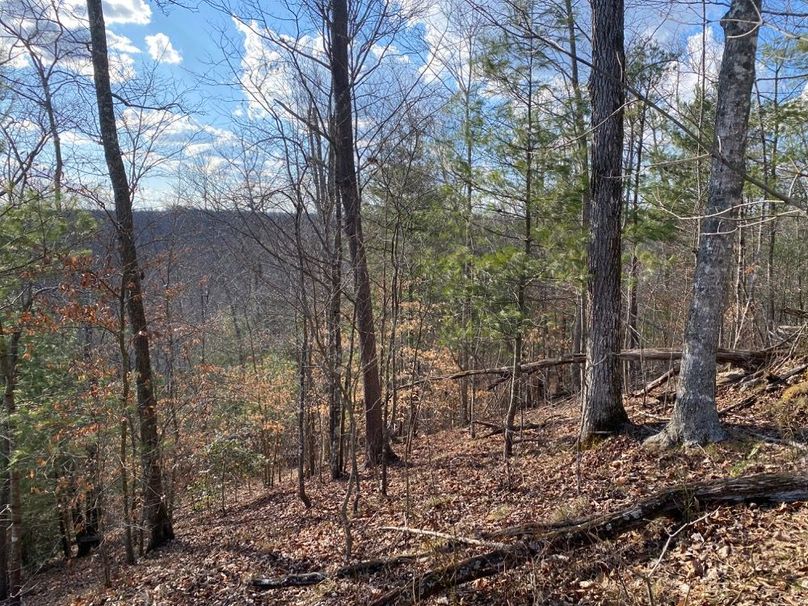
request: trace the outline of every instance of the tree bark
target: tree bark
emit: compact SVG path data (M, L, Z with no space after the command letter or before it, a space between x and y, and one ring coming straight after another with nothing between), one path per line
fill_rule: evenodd
M354 155L352 93L348 47L349 43L348 23L349 19L347 0L331 0L331 45L330 64L334 102L334 147L336 163L335 178L338 191L345 212L344 223L354 270L356 314L360 344L360 358L362 367L366 424L366 464L373 466L379 464L385 454L385 444L382 409L381 390L370 282L361 219L361 206Z
M121 383L120 406L120 435L119 468L121 487L121 496L123 509L124 543L127 564L132 565L136 563L133 538L131 512L131 505L127 461L127 430L129 410L130 388L130 362L128 348L126 342L126 316L125 289L121 288L119 297L117 337L117 342L120 358L120 375Z
M328 345L327 361L328 369L329 413L328 417L329 459L330 475L333 480L343 477L342 426L343 408L341 382L342 348L341 323L342 289L342 215L340 202L336 192L334 180L335 162L333 146L328 147L327 162L323 156L321 138L319 133L312 132L311 136L312 142L311 146L315 157L317 191L324 222L324 236L329 263L327 276L329 286L327 319Z
M87 0L88 16L90 28L94 77L101 135L105 157L114 195L116 219L116 230L122 267L122 286L128 293L127 304L135 361L138 409L141 431L144 498L144 517L148 537L147 550L155 549L174 537L172 525L167 510L164 497L156 403L150 355L148 327L144 307L140 270L135 242L131 194L119 145L110 79L105 25L101 0Z
M725 306L732 251L733 219L742 200L745 169L745 154L752 88L755 78L755 60L760 17L760 0L734 0L721 22L725 35L724 49L718 84L714 147L722 157L713 157L708 187L708 198L703 219L690 308L685 332L679 384L672 419L664 430L647 441L650 446L668 447L678 444L701 444L723 440L727 436L719 421L715 400L716 352Z
M13 419L16 412L16 398L17 364L21 331L18 327L11 335L8 350L3 346L4 405L5 421L3 425L2 456L6 465L6 475L3 479L3 499L6 510L2 515L3 522L1 530L4 535L3 545L4 552L0 558L4 561L5 567L2 572L3 578L0 586L11 603L19 604L22 585L22 557L21 526L22 522L19 472L11 461L14 450L14 438L16 434Z
M593 65L589 85L592 103L591 199L592 203L588 260L588 289L590 308L586 344L587 359L582 395L583 407L580 439L586 441L601 433L618 431L628 420L623 406L620 365L616 354L620 349L621 283L621 234L624 89L625 71L623 0L592 0L592 31Z

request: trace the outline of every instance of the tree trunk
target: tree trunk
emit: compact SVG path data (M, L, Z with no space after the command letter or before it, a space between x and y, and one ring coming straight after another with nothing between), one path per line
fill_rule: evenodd
M379 464L385 453L385 445L379 370L370 283L361 218L361 203L358 186L354 155L352 95L348 50L349 40L348 25L349 17L347 0L331 0L331 46L330 63L335 114L334 150L336 162L335 179L339 195L345 211L345 228L354 270L356 314L360 344L360 358L362 367L366 424L366 464L373 466Z
M732 251L734 216L742 198L747 133L752 88L755 78L755 62L760 10L760 0L733 0L730 9L721 22L725 35L724 52L719 76L715 125L714 152L724 158L713 157L708 188L708 195L694 277L693 293L685 332L679 385L671 422L661 433L647 440L650 445L666 447L681 443L707 443L723 440L726 434L720 424L715 401L716 352L725 306Z
M577 55L577 42L575 30L575 18L572 0L565 0L566 22L570 55L572 59L570 66L570 79L574 97L573 118L577 157L580 166L582 183L581 204L581 230L585 236L590 228L591 206L590 177L589 170L587 134L585 124L585 108L580 83ZM586 336L587 306L587 290L586 283L582 283L578 295L578 305L573 330L573 341L572 348L574 353L582 352ZM574 368L572 372L573 387L577 390L581 389L583 377L581 369Z
M638 253L638 244L635 240L631 245L631 255L628 280L628 301L626 323L626 347L631 350L640 348L638 296L640 273L640 263ZM642 173L642 166L647 106L643 105L640 111L638 130L636 141L636 151L634 155L634 173L628 176L633 179L632 188L627 187L626 202L626 209L630 214L631 223L635 228L635 239L638 221L640 181ZM641 367L635 363L629 361L626 365L626 373L627 391L631 389L637 381Z
M87 0L88 16L90 27L93 67L102 143L114 194L117 236L122 267L122 287L128 292L127 305L135 360L137 397L141 431L144 498L144 519L148 536L147 551L156 548L173 538L173 529L167 510L164 497L157 415L149 346L148 324L145 315L140 271L135 243L131 195L119 145L110 79L105 25L101 0Z
M8 512L3 514L3 532L9 530L4 557L7 570L7 596L12 603L19 604L22 584L22 557L21 528L22 518L21 514L20 481L19 471L10 462L13 446L14 427L10 420L16 411L15 394L15 380L7 375L4 396L4 404L6 419L3 443L3 455L8 463L7 478L4 482L3 490Z
M0 426L0 478L0 600L8 599L9 589L8 563L9 557L8 530L10 525L9 508L10 501L9 474L10 448L11 448L8 418L3 410L3 417Z
M344 465L342 447L342 413L343 409L341 383L342 346L341 323L342 288L342 213L334 182L335 161L333 146L329 146L327 165L324 161L320 136L312 133L313 147L316 154L317 166L317 181L319 185L319 196L324 202L321 207L327 209L325 223L325 239L329 250L330 264L328 269L329 291L327 325L328 334L329 410L329 463L331 479L335 480L342 477Z
M587 360L582 394L583 410L580 439L587 441L601 433L619 430L628 420L622 403L620 362L615 354L620 350L621 282L621 234L624 89L625 72L624 33L624 0L592 0L592 30L593 66L589 84L592 103L591 199L592 203L588 263L588 289L590 309L586 342Z
M305 470L307 450L307 391L310 384L309 375L310 356L309 351L309 312L305 278L306 267L301 230L301 225L303 210L303 202L298 197L295 202L295 216L294 231L298 269L298 301L301 312L300 321L301 338L299 352L298 375L298 395L297 418L298 439L297 446L297 470L298 496L307 509L312 505L305 491Z
M306 422L307 375L306 366L308 359L308 334L307 323L305 317L301 319L302 325L302 339L299 353L298 378L298 400L297 421L298 437L297 468L298 496L307 509L311 506L311 502L306 493L305 488Z
M62 191L62 184L64 168L60 134L55 111L49 77L46 69L41 60L29 46L29 57L35 69L42 88L43 100L41 104L47 116L49 132L51 137L54 155L54 172L53 176L54 200L57 211L61 211Z
M131 513L131 505L127 461L127 431L129 410L130 382L130 361L125 336L125 291L122 287L120 292L117 343L120 357L121 387L120 401L121 405L119 465L119 470L121 481L121 496L123 509L124 543L127 564L132 565L136 563L133 539Z

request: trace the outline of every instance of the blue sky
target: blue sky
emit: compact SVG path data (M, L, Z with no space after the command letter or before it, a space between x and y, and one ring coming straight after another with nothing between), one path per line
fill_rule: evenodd
M162 81L183 92L191 117L179 116L163 133L177 151L189 140L192 145L168 155L162 174L152 178L148 187L165 203L177 178L168 176L180 162L224 161L221 143L226 143L237 122L249 116L252 107L246 103L251 69L266 92L275 97L284 95L284 70L269 68L267 58L278 56L256 32L268 26L277 34L292 34L282 17L289 14L284 0L256 0L271 22L254 27L236 24L232 18L198 0L162 7L148 0L104 0L104 5L113 66L118 65L129 77L155 71ZM700 4L668 2L636 2L627 5L626 26L635 35L652 35L664 46L673 46L687 51L678 66L675 88L685 94L696 85L698 65L692 65L701 48ZM447 18L440 7L445 0L400 0L404 6L423 1L425 9L407 31L413 46L421 46L422 53L388 60L402 62L399 71L417 71L428 58L458 52L457 42L446 29ZM716 23L726 8L716 2L708 4L708 73L716 73L721 49L721 32ZM90 158L97 143L75 135L76 146L85 148L76 156ZM84 0L57 0L66 11L73 11L80 16L84 11ZM309 28L308 35L299 38L308 50L319 45L316 28ZM225 51L219 46L223 32L229 45ZM160 200L143 199L140 203L161 204ZM586 0L576 0L585 15ZM127 84L125 75L118 79L118 86ZM586 22L578 24L583 32L589 31ZM580 51L586 55L586 45L582 43ZM395 41L403 48L408 41Z

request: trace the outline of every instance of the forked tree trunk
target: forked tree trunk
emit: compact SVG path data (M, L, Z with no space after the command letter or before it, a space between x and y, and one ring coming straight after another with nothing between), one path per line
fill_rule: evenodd
M101 137L114 195L116 222L115 226L122 266L122 286L128 293L127 304L135 361L137 402L141 430L144 502L144 518L148 540L147 551L156 548L174 537L164 498L156 404L149 347L148 323L145 315L140 271L135 243L131 195L119 145L110 78L105 25L101 0L87 0L92 52L92 59Z
M592 0L592 30L593 66L589 84L592 103L591 199L592 203L588 257L588 288L590 309L586 342L587 359L582 393L583 405L581 440L587 441L599 434L619 430L628 419L622 403L620 362L616 355L620 350L621 280L621 234L624 89L625 71L623 0Z
M720 329L726 304L736 209L742 201L747 133L752 89L755 78L755 60L760 17L760 0L733 0L730 9L721 21L725 36L722 64L719 74L713 153L705 216L701 224L701 235L694 277L693 293L685 332L679 384L672 418L664 430L648 440L649 445L667 447L679 444L703 444L722 440L727 436L720 423L715 402L716 356Z
M362 367L366 424L366 464L373 466L379 464L385 453L385 445L381 391L370 283L361 218L361 203L358 186L354 154L352 96L348 48L349 42L348 22L349 18L347 0L331 0L331 45L330 64L334 102L334 148L336 159L335 181L345 212L344 220L354 272L356 313L360 344L360 358Z

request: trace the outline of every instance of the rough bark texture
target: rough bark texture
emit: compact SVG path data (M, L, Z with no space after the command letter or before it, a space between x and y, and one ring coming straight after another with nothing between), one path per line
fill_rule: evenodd
M676 401L671 421L661 433L648 440L649 445L667 447L679 444L701 444L723 440L726 435L720 424L715 401L716 352L725 306L731 259L735 212L742 199L745 154L752 88L755 78L755 62L759 23L760 0L733 0L730 9L721 22L725 35L723 57L719 76L715 125L714 154L711 167L705 216L701 224L701 233L694 277L693 292L685 332L680 377Z
M352 96L348 50L349 39L348 26L349 18L347 0L331 0L331 48L330 63L335 114L334 128L335 178L338 191L345 213L344 220L354 272L356 313L360 344L360 357L362 366L366 424L366 462L370 465L380 464L385 452L385 447L380 380L370 282L365 249L361 217L361 203L358 186L354 154Z
M591 199L590 238L588 253L588 287L590 310L586 342L587 360L582 394L583 404L581 439L587 440L600 433L618 431L628 419L622 404L620 363L615 353L620 351L621 279L621 234L622 180L624 80L624 9L622 0L592 0L592 33L593 65L589 85L592 103Z
M760 474L752 476L685 485L663 490L622 510L549 525L531 525L513 528L494 534L493 538L520 537L526 539L422 574L406 584L390 591L372 602L372 606L400 606L413 604L467 582L493 575L524 564L539 554L544 558L556 552L584 546L600 541L613 539L628 531L644 526L652 520L664 516L686 516L697 510L720 505L735 505L753 501L758 504L770 504L807 500L808 496L808 477L801 475Z
M164 499L156 405L149 346L148 326L144 309L140 270L135 243L131 195L119 145L110 79L105 25L101 0L87 0L88 16L91 36L92 58L101 137L114 195L117 236L122 267L122 286L128 292L127 305L135 362L137 399L140 424L144 491L144 516L148 540L147 549L151 550L173 538L173 530Z

